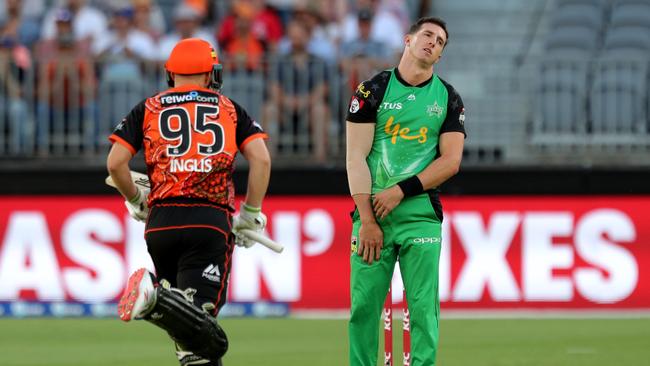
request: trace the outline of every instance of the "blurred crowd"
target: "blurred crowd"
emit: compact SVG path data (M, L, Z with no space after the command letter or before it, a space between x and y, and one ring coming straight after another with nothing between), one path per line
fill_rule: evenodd
M396 62L403 48L403 36L411 20L403 0L236 0L228 1L190 0L175 1L151 0L57 0L4 0L0 5L0 121L10 152L37 151L48 153L57 145L62 149L100 141L102 118L112 125L138 99L164 88L163 65L176 42L183 38L199 37L209 41L217 50L227 73L241 75L248 81L260 78L263 94L259 117L272 134L293 135L302 127L310 136L308 149L318 159L324 159L327 153L327 132L333 111L326 109L331 87L352 89L362 80ZM103 112L99 104L107 94L120 96L120 102ZM333 76L346 75L337 85L332 85ZM289 141L283 148L296 149L297 142ZM66 144L57 144L57 138L64 139Z

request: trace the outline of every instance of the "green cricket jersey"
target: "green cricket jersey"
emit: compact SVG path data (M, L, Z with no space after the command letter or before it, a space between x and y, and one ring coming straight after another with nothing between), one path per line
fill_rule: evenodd
M447 132L461 132L465 135L464 122L464 108L462 100L453 87L434 74L432 78L416 86L411 86L399 76L397 67L380 73L359 85L350 103L346 121L357 123L376 123L373 145L367 159L372 179L372 194L381 191L420 172L439 156L438 142L441 134ZM429 192L435 207L440 207L436 191Z

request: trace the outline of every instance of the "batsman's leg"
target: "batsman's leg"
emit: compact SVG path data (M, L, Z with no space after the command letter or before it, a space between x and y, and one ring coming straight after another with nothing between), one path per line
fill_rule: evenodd
M191 301L191 291L184 292L174 288L164 281L160 284L155 283L152 274L143 268L136 271L129 279L127 287L118 305L119 317L126 322L135 319L144 319L167 331L171 338L182 348L216 364L228 349L228 342L225 332L217 323L215 318L204 309L197 308ZM185 363L189 366L193 363Z

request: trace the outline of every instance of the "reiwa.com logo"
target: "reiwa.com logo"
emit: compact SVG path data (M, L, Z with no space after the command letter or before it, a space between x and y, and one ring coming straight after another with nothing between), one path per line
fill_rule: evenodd
M201 102L218 104L218 96L214 95L208 95L200 93L196 91L192 91L184 94L173 94L167 95L160 97L161 103L165 105L186 103L189 102Z

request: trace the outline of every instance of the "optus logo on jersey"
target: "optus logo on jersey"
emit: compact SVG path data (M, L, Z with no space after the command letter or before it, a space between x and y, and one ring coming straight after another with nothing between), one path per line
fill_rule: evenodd
M163 105L174 104L179 104L187 102L202 102L209 103L218 104L218 96L201 93L196 91L192 91L184 94L174 94L162 96L161 95L160 100Z
M427 142L427 136L428 128L423 126L419 130L419 134L415 135L408 135L411 130L407 127L401 128L401 126L398 122L393 125L394 120L394 116L391 116L388 120L385 126L385 133L391 136L391 143L396 144L398 137L407 140L413 140L417 139L420 144Z
M401 110L402 108L402 103L396 103L384 102L382 106L383 109L388 110Z

